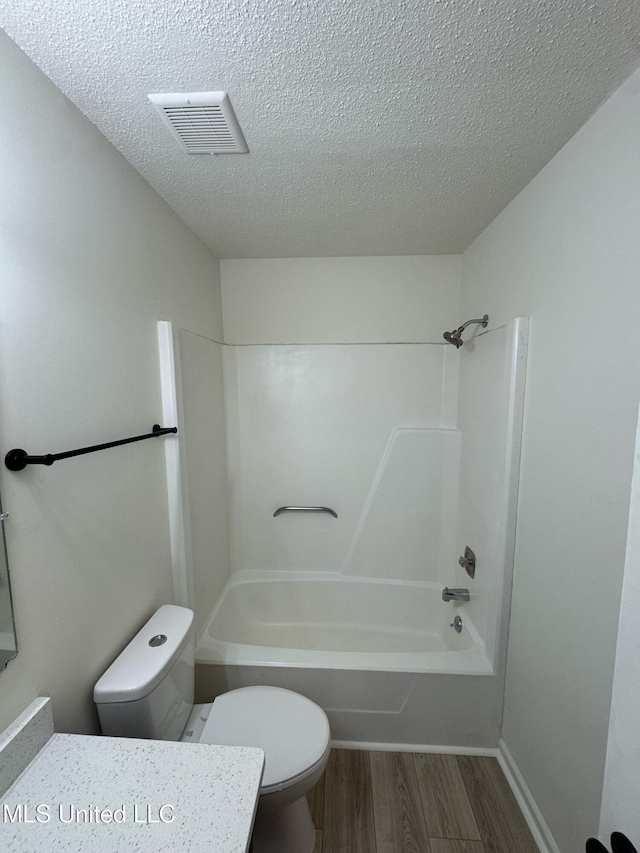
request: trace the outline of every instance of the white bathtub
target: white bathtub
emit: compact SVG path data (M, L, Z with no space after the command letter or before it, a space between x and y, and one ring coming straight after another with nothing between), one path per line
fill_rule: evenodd
M442 602L441 585L359 579L335 574L266 572L239 572L229 581L196 646L196 702L208 702L221 692L243 686L268 684L298 691L320 704L329 717L334 744L374 748L473 752L496 748L502 703L502 673L495 674L485 654L484 645L466 614L465 604ZM463 618L463 631L458 635L450 625L457 613Z
M492 669L486 657L483 643L465 612L464 604L442 602L442 586L437 584L382 581L347 577L335 574L266 572L238 573L228 583L197 644L196 657L198 663L308 667L337 669L468 674L492 674ZM457 613L463 618L463 630L458 634L450 624Z
M196 701L207 702L223 691L243 686L267 684L297 691L321 705L329 717L334 744L371 748L460 751L495 749L499 731L502 673L496 675L486 657L482 641L467 616L465 604L442 602L441 585L359 579L335 574L266 572L239 572L229 581L196 646ZM457 613L464 619L460 635L449 626Z

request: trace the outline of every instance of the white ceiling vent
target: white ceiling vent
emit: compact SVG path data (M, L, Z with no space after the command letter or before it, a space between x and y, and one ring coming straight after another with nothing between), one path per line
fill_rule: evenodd
M189 154L213 154L248 153L248 148L226 92L201 92L194 93L152 94L148 96L182 149Z

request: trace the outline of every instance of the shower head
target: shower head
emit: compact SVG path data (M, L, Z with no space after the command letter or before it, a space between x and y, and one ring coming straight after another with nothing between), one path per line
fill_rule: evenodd
M464 343L461 337L462 333L467 326L471 324L480 324L484 329L488 324L489 318L486 313L481 319L477 319L469 320L459 327L450 332L445 332L442 337L449 343L453 345L457 348L460 348Z
M454 330L451 332L444 332L443 336L446 341L460 349L463 343L460 336L462 329L461 327L458 329Z

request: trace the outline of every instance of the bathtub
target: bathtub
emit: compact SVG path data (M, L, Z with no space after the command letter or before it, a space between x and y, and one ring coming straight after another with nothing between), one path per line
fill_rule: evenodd
M442 584L364 579L333 574L277 572L237 573L227 585L198 642L196 656L199 663L287 666L385 671L438 672L464 674L493 673L481 639L460 604L442 602ZM457 613L463 618L463 631L458 634L450 624Z
M437 751L490 752L497 744L501 706L502 674L496 674L486 656L482 641L466 613L464 603L443 603L440 584L372 580L339 575L264 571L237 573L232 577L204 628L196 646L196 702L208 702L221 692L243 686L267 684L301 692L323 707L329 717L334 745L353 747ZM463 630L458 634L450 625L456 613L462 616Z

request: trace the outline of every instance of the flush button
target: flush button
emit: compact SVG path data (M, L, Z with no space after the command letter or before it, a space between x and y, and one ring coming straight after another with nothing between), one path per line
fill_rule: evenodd
M158 634L153 637L149 640L149 644L151 647L155 647L163 645L167 640L167 636L163 634Z

